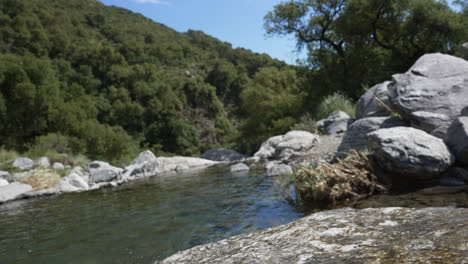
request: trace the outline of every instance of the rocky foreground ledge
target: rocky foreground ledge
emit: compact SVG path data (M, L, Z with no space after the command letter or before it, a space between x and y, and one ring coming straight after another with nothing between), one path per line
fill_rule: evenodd
M348 208L319 212L288 224L252 233L237 236L209 244L195 247L178 253L158 263L303 263L468 263L468 209L447 207L441 208L431 208L415 209L394 207L396 208L364 209L360 210Z

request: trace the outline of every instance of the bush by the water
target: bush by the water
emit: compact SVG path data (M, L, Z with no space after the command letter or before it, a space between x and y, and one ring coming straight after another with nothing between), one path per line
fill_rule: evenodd
M382 193L386 192L386 188L377 181L377 177L374 173L367 153L352 150L346 158L333 164L323 163L317 166L305 167L299 169L293 174L286 176L283 184L285 188L294 185L298 201L303 204L315 208L322 208L331 207L340 203L365 198L375 193Z

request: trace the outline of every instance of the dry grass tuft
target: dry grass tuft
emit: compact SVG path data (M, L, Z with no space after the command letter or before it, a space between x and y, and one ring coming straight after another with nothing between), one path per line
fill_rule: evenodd
M367 154L353 150L348 157L333 164L323 163L316 167L304 168L299 169L296 173L290 176L289 183L295 186L299 201L316 208L331 207L340 203L365 198L375 193L384 193L388 190L382 185L377 182L377 178L373 172L372 167Z
M29 177L20 179L18 181L32 186L34 190L39 190L52 188L54 187L61 181L62 177L56 172L54 170L48 169L38 168L40 169L36 169L33 175Z

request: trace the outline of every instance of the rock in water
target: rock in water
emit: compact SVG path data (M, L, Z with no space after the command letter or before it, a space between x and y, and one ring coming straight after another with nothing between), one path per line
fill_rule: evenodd
M367 135L367 144L370 150L374 152L374 156L379 166L387 171L417 180L429 180L435 178L440 175L450 167L455 161L454 157L442 140L427 133L421 130L408 127L393 127L395 128L380 129Z
M203 159L211 160L216 161L236 161L241 160L247 158L247 156L230 149L219 148L217 149L213 149L209 150L201 155L200 157Z
M269 176L274 176L287 174L291 174L293 173L293 169L288 165L284 164L277 164L275 165L274 165L269 168L268 167L267 174Z
M18 182L14 182L2 187L0 187L0 203L3 203L7 201L13 200L22 195L28 192L33 190L32 186L27 184L23 184Z
M460 117L453 122L449 128L446 136L445 141L455 155L458 163L468 166L468 117Z
M424 55L413 65L407 73L401 74L397 74L393 76L393 88L389 93L393 108L405 119L410 121L411 125L443 139L448 127L455 119L461 115L463 109L468 106L468 61L453 56L436 53Z
M399 126L405 126L406 122L398 118L390 117L371 117L367 118L360 119L351 124L346 133L343 140L338 148L338 153L346 153L353 149L361 151L367 148L366 143L366 135L371 132L375 131L382 128L389 128Z
M231 172L248 171L249 171L249 167L243 163L239 163L234 165L233 165L229 167L228 171Z
M387 81L376 85L370 89L360 97L356 105L355 117L358 119L369 117L390 116L391 112L391 103L389 99L388 92L391 87L391 81Z
M20 157L15 160L12 165L13 166L20 169L21 170L28 170L33 168L34 164L33 160L24 157Z
M399 208L385 208L356 210L347 208L316 213L285 225L233 237L213 243L199 246L177 253L158 263L171 264L202 263L206 264L223 263L272 263L276 264L291 263L434 263L462 263L468 260L467 254L468 246L468 225L466 221L468 214L468 208L425 208L421 209Z

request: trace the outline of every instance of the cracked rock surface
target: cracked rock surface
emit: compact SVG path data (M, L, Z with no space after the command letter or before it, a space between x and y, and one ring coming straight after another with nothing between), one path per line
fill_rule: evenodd
M468 209L447 207L418 209L393 207L393 208L352 209L348 208L319 212L288 224L251 233L233 237L210 244L198 246L178 253L158 263L463 263L468 262Z

